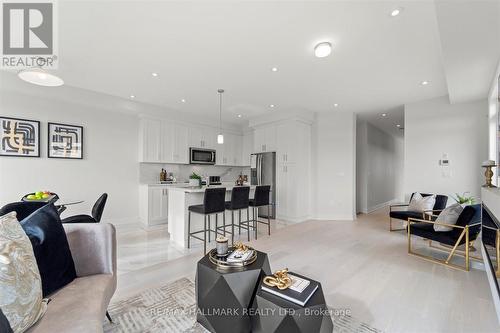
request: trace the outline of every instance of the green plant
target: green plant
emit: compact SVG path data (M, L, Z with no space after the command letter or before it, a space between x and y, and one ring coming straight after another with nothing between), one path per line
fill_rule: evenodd
M194 172L188 177L191 179L196 179L201 180L201 176L197 174Z
M475 198L472 196L466 194L470 194L470 192L465 192L461 195L457 193L456 192L456 197L453 198L457 203L462 204L469 204L471 205L475 203Z

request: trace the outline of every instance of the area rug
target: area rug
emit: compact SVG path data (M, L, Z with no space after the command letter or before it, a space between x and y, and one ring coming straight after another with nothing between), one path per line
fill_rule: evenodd
M104 332L109 333L159 333L168 332L191 333L202 333L209 332L196 322L196 311L195 288L194 283L186 277L157 288L147 290L128 299L112 303L108 309L114 323L104 322ZM356 320L350 316L344 315L332 315L335 333L380 333L381 331Z

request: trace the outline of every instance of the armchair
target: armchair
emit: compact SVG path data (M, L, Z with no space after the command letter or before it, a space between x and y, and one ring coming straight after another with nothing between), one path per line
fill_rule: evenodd
M408 243L408 254L422 258L426 260L459 269L469 271L470 263L470 259L479 259L470 257L470 250L474 241L477 237L481 229L481 204L466 206L459 217L455 225L440 223L433 220L429 220L414 218L409 218L407 227ZM412 248L411 237L413 235L429 240L430 247L449 253L447 259L443 261L435 258L414 252ZM455 254L457 254L465 258L465 266L451 264L450 261ZM451 231L442 232L438 232L433 229L435 224L446 226L453 228ZM443 248L431 247L432 241L435 241L441 244ZM465 249L464 251L457 250L460 245L464 245Z
M393 228L393 219L408 221L409 218L422 219L428 219L432 220L432 215L437 215L446 208L448 197L445 195L436 195L436 200L433 209L428 211L420 212L404 210L401 210L401 208L410 206L408 204L402 204L390 205L389 224L389 231L395 231L406 230L405 228L401 228L397 229ZM429 196L433 194L421 193L423 197ZM412 199L415 194L416 193L412 193L410 200Z

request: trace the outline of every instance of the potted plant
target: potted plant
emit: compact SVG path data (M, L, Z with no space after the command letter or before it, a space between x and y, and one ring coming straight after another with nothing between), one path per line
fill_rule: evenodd
M192 186L196 187L201 186L201 176L200 176L194 172L189 176L189 185Z
M457 193L456 192L456 197L453 197L454 200L459 204L464 207L469 205L473 205L475 202L475 198L472 196L470 196L470 192L465 192L461 195Z

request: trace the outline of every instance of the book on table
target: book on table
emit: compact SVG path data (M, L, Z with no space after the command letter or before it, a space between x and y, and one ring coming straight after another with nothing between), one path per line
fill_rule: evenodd
M288 273L288 275L292 280L292 284L288 289L281 290L276 287L272 287L268 286L263 283L261 289L265 291L301 306L305 306L305 305L319 287L319 283L315 281L306 278L306 277L293 273Z
M229 262L242 262L247 260L252 256L253 252L253 250L249 250L245 251L235 250L237 251L233 251L227 258L226 261Z

